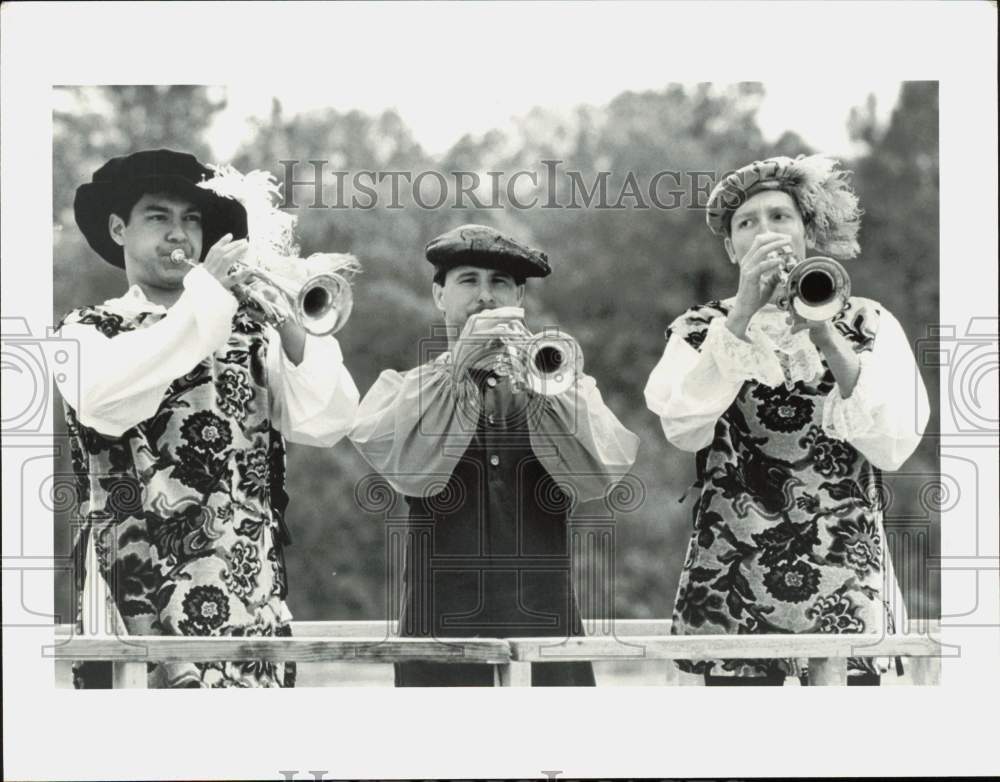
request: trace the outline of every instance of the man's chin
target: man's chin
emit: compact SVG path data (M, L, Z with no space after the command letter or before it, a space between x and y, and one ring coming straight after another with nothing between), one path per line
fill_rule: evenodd
M184 279L191 270L191 267L180 267L172 266L162 270L157 277L160 283L160 287L167 288L182 288Z
M193 268L189 262L179 262L174 261L168 257L160 257L158 267L166 273L172 276L178 275L182 276Z

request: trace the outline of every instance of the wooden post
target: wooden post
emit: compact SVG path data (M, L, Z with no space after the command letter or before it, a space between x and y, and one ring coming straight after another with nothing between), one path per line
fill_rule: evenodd
M73 672L72 670L73 662L69 660L60 660L56 659L54 667L56 689L73 689Z
M509 663L498 664L495 669L495 682L497 686L506 687L531 687L531 662L507 662Z
M940 684L940 657L936 656L915 656L909 658L905 661L904 665L909 668L910 674L911 684L916 685L935 685Z
M682 687L695 686L705 686L705 681L703 674L697 674L682 672L678 670L675 675L677 679L677 685Z
M834 686L847 684L847 658L809 658L809 683L813 686Z
M678 669L674 660L666 660L666 676L664 682L667 686L676 686L679 684L678 677Z
M147 689L147 666L145 662L115 662L113 665L113 689Z

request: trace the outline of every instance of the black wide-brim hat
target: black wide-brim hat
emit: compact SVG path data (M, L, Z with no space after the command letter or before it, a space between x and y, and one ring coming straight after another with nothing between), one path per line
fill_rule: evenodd
M425 248L426 259L441 271L460 265L468 265L505 271L519 279L548 276L551 272L547 256L544 252L529 247L502 234L492 227L473 224L467 224L451 230L432 240Z
M83 184L77 189L74 204L75 221L91 247L103 258L116 267L124 268L123 249L110 237L109 218L115 205L130 197L138 198L147 193L167 193L190 201L202 211L202 259L211 246L227 233L232 233L234 239L246 238L248 231L246 210L239 201L221 196L205 188L198 187L198 183L213 178L214 172L191 155L166 149L140 151L127 156L112 158L95 172L90 183Z

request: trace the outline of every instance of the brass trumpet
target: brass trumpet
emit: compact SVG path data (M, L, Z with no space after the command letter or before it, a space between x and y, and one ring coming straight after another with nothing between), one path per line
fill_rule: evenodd
M492 336L473 347L453 370L455 382L464 382L467 369L493 367L505 374L511 374L533 392L545 396L555 396L571 388L576 382L583 369L583 354L580 345L573 337L558 329L550 328L533 335L524 328L523 333L514 333L509 336Z
M829 257L813 256L799 262L792 257L784 275L783 291L776 304L784 310L792 309L804 319L812 321L824 321L834 317L846 307L851 293L850 278L845 268L837 261Z
M234 293L242 300L250 303L263 312L267 321L277 327L290 315L308 333L318 336L334 334L343 328L350 316L353 308L353 294L349 281L337 271L323 271L299 280L292 276L237 261L231 271L249 270L257 279L234 288ZM185 256L183 249L177 247L169 256L174 263L195 264ZM289 267L290 274L297 274L302 270ZM315 266L311 258L306 261L307 266ZM270 290L278 295L272 299L268 294ZM344 268L344 263L338 263L338 268Z
M524 347L526 359L526 371L528 387L536 393L548 396L558 395L572 387L583 370L584 359L579 343L571 336L557 329L547 329L530 337Z

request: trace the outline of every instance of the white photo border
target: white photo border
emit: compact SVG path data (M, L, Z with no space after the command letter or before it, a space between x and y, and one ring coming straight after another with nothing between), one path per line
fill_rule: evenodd
M802 81L803 89L820 89L827 79L853 79L863 86L866 74L940 82L941 178L941 321L956 324L997 313L997 156L996 5L991 3L676 3L435 4L9 3L2 6L2 304L4 317L25 317L33 334L46 334L52 307L52 87L67 84L258 84L265 90L288 79L306 79L322 91L338 79L394 79L403 91L411 78L439 79L446 88L455 69L477 69L483 87L504 77L505 59L530 57L542 79L584 78L595 62L623 73L658 67L665 81ZM818 688L786 689L620 688L589 690L416 691L339 688L232 692L54 691L53 664L39 653L52 634L41 628L4 628L4 772L18 779L275 778L292 769L301 780L322 769L327 778L539 777L557 769L562 777L964 774L998 772L991 719L971 715L997 695L998 579L996 529L981 541L981 571L942 574L943 639L962 648L960 659L944 661L940 688ZM9 570L23 515L51 530L48 514L22 496L6 442L3 455L4 617L15 616L28 589L34 606L52 606L52 573ZM981 519L997 519L997 442L978 448L944 441L979 465ZM946 512L942 519L942 552L963 554ZM986 627L967 627L946 617L967 612L973 602ZM942 406L951 397L942 375Z

